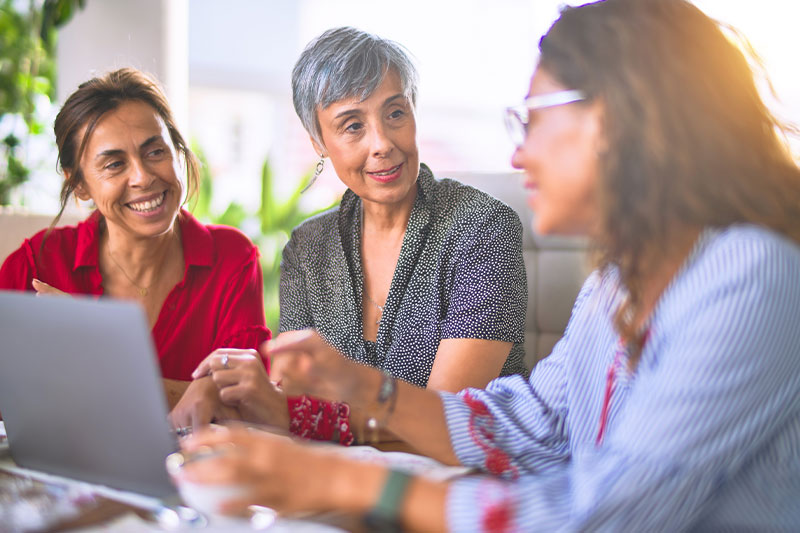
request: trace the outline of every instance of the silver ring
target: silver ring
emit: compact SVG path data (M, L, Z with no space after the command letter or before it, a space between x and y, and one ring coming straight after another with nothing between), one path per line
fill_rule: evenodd
M229 368L229 354L225 353L222 356L220 361L222 366L225 370Z

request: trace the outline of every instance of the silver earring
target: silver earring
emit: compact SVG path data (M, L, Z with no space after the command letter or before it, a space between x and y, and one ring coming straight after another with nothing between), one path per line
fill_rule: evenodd
M315 182L324 169L324 155L320 153L320 159L317 164L312 178L306 186L301 192L301 194L306 192Z

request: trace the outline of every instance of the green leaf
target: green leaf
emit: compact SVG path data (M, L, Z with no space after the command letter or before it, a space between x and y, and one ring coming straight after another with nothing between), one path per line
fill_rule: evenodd
M11 133L4 138L2 142L7 146L12 149L19 145L20 144L20 140L12 133Z
M49 45L54 44L55 34L54 30L66 24L72 17L78 9L83 9L85 5L84 0L45 0L42 9L42 17L40 33L40 37L45 45Z
M208 162L204 152L195 139L191 143L191 149L197 158L200 164L199 180L197 193L190 207L193 214L196 218L205 222L211 222L211 216L210 209L213 192L213 179L210 171Z
M12 155L7 158L7 181L13 186L18 185L26 181L30 172L28 168L17 158Z
M233 201L227 208L223 214L214 220L215 223L240 228L244 220L248 218L248 214L244 208L239 204Z
M259 211L259 215L262 233L266 233L270 231L274 223L275 212L277 208L274 195L273 186L273 174L268 157L262 165L261 180L261 205Z
M316 166L302 176L298 185L287 200L281 207L277 216L279 220L277 224L279 227L286 228L286 226L292 224L290 229L297 225L291 222L298 218L301 197L303 192L311 182L313 178Z
M62 26L77 10L85 5L85 0L30 0L26 2L19 0L0 0L0 121L8 115L24 120L28 128L26 137L44 134L48 127L36 119L36 103L42 94L52 100L55 96L55 44L56 28ZM3 145L7 147L4 156L6 165L0 164L0 203L7 203L14 188L28 179L30 172L23 160L16 157L15 151L26 139L19 139L12 135L3 139Z

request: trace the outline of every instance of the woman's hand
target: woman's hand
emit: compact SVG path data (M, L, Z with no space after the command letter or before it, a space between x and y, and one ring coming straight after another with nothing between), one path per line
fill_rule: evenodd
M311 329L284 333L261 346L262 354L271 358L272 376L281 375L281 384L287 394L307 394L335 401L347 402L352 409L351 427L359 428L372 413L385 413L386 406L377 403L383 377L380 371L348 360L327 343L318 333ZM447 464L456 465L460 464L453 450L440 396L437 392L419 388L398 379L394 410L386 423L385 429L409 444L417 451Z
M37 296L42 295L69 296L69 294L65 292L55 288L39 280L34 278L32 281L32 285L36 292Z
M214 485L235 486L244 490L246 496L220 504L221 511L226 514L240 514L250 505L268 506L284 513L304 511L323 511L337 508L347 510L365 509L372 505L382 483L381 466L355 463L329 452L260 431L237 427L201 431L192 435L182 443L185 455L205 450L204 446L222 452L211 457L188 462L177 472L171 472L178 482Z
M193 373L193 377L210 376L218 391L220 401L226 406L236 409L243 421L280 427L288 430L289 418L286 397L270 380L259 353L254 350L228 349L218 349L204 359Z
M260 349L264 357L269 357L272 377L279 380L284 391L290 395L308 394L329 400L349 403L356 408L368 405L376 396L382 377L378 371L347 359L321 337L316 331L309 329L297 331L284 332L274 339L263 344Z
M286 438L251 429L222 427L218 429L205 429L191 436L182 443L185 456L203 455L207 458L184 462L182 467L171 468L170 472L179 485L183 483L229 487L242 490L245 494L219 504L218 509L225 514L244 514L250 504L273 508L283 514L334 511L361 514L374 507L387 479L389 473L385 465L351 460L322 447L296 443ZM419 478L413 478L399 508L403 530L414 531L446 531L445 510L448 485Z
M241 416L236 409L226 405L221 401L218 389L210 375L205 375L191 382L169 415L170 422L174 428L189 427L197 428L210 423L215 420L239 420Z

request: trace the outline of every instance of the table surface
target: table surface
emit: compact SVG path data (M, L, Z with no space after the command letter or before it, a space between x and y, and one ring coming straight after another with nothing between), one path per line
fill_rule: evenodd
M256 513L248 519L240 518L212 517L206 521L202 516L189 520L193 512L186 508L154 507L153 499L20 468L15 465L9 454L3 421L0 421L0 523L11 525L10 530L32 529L46 531L110 531L138 531L191 530L203 525L203 531L249 531L268 525L271 532L287 531L317 533L327 532L358 531L359 520L355 517L337 513L319 514L292 519L282 517L276 518L266 510ZM377 448L369 446L340 447L321 443L357 460L378 463L442 481L468 472L465 468L447 467L428 457L392 450L398 447L389 443ZM177 515L183 514L184 520Z

